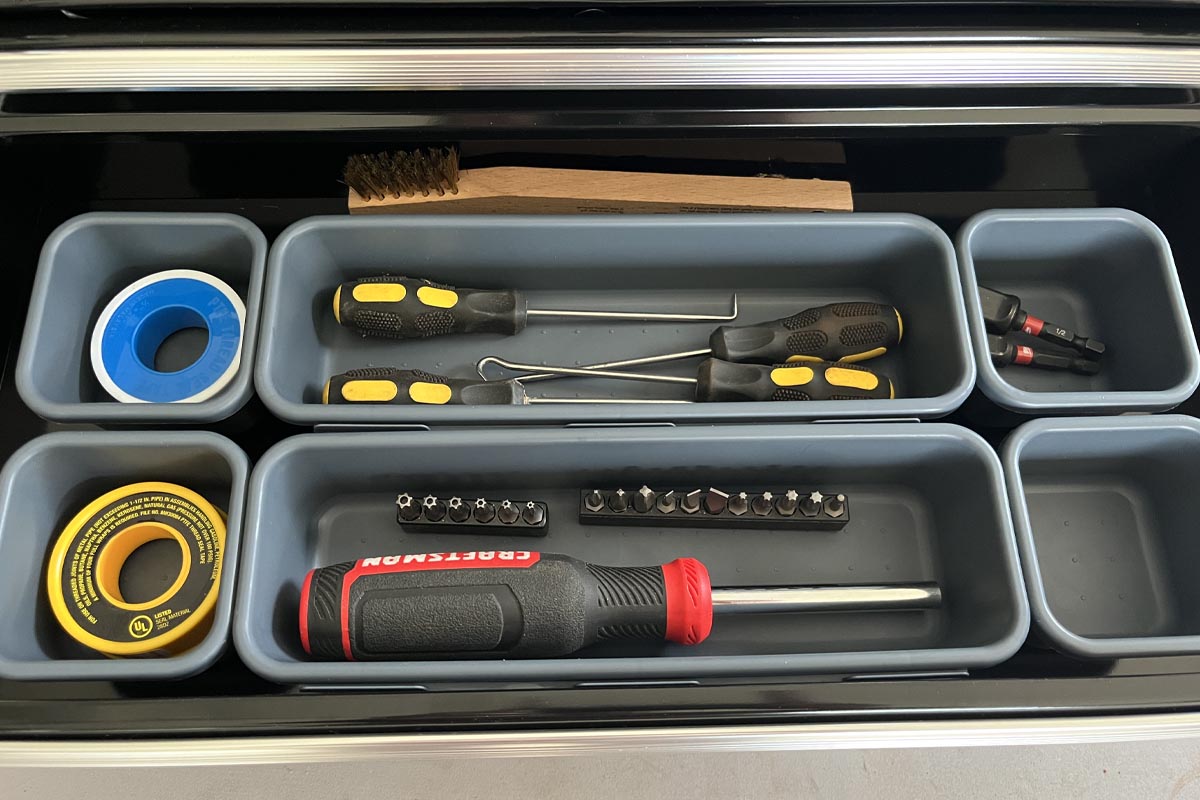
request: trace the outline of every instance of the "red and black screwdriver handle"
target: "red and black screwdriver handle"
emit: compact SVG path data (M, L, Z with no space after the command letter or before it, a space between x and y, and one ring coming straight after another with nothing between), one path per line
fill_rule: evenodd
M564 655L604 639L656 639L691 645L707 639L712 627L712 598L708 570L696 559L681 558L657 567L613 567L590 564L568 556L524 551L481 551L400 555L364 559L312 570L303 582L300 600L300 636L305 651L314 657L331 660L386 660L469 657L546 657Z
M510 290L487 290L451 287L416 278L397 276L378 276L342 283L335 292L332 305L338 323L363 335L399 339L412 339L461 333L492 333L512 335L524 330L527 324L527 301L521 292Z

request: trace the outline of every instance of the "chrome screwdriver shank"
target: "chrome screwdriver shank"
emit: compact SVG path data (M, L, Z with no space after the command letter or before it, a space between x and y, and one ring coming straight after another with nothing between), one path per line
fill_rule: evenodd
M940 587L932 582L915 584L757 588L715 588L711 591L714 613L743 614L777 612L798 612L926 609L939 607L942 599Z

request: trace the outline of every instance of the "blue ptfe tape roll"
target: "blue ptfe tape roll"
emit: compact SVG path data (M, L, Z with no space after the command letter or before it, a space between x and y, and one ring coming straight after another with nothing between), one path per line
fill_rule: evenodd
M96 377L110 395L121 402L175 403L204 401L217 394L232 381L239 367L246 308L240 298L225 282L196 270L167 270L142 278L121 291L104 309L94 329L91 344L91 360ZM154 370L155 354L168 336L186 328L202 328L208 332L208 346L194 363L174 373Z

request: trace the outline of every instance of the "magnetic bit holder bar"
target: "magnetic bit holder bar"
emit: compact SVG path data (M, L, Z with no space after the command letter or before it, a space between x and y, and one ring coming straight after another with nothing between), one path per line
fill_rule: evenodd
M581 491L579 517L581 523L627 525L726 528L763 528L803 530L839 530L846 525L851 515L846 494L815 491L802 492L792 489L729 493L716 488L656 491L645 485L636 491L591 489Z
M453 532L513 535L543 536L547 533L548 507L546 503L532 500L518 501L510 500L492 501L482 497L473 499L453 496L444 499L434 495L415 495L403 493L396 498L397 521L403 528L436 529L440 532Z

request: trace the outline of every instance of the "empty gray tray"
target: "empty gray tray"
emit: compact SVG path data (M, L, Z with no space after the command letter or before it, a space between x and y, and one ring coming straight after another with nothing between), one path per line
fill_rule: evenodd
M287 439L265 454L252 475L234 637L240 656L255 672L280 683L433 683L671 679L954 669L994 665L1013 654L1027 635L1028 615L998 456L982 439L965 429L944 423L857 424L690 428L473 430L306 434ZM944 605L936 610L717 617L711 638L694 648L651 642L609 642L565 659L320 663L305 656L297 633L300 585L309 569L378 554L536 548L610 565L656 564L687 555L705 562L716 586L938 581L944 592ZM850 496L852 519L842 531L729 530L579 525L579 488L593 486L637 488L643 481L653 485L742 486L765 484L841 490ZM404 532L396 523L394 499L401 491L541 499L550 505L546 538Z
M42 250L17 365L16 384L23 401L39 416L54 421L123 424L152 423L210 423L229 417L246 403L252 392L252 373L267 245L264 235L250 221L229 213L84 213L64 223L48 239ZM106 305L126 286L147 275L173 268L200 270L218 277L236 291L246 306L240 368L229 386L208 400L194 403L120 403L107 394L94 375L89 350L94 325Z
M967 344L965 314L951 243L935 225L915 216L875 214L592 216L588 217L322 217L301 221L284 232L273 246L269 262L261 344L255 379L260 396L275 414L293 423L553 423L610 420L767 420L848 417L939 417L957 409L974 384L974 367ZM857 298L894 304L904 316L904 341L890 354L865 364L895 379L898 400L658 405L587 405L507 407L321 405L322 388L330 375L365 366L413 368L458 377L476 377L475 362L489 353L536 363L581 364L706 347L714 322L682 324L574 320L533 324L517 336L465 335L406 341L366 339L338 325L332 313L333 292L342 281L384 273L409 275L472 288L517 288L527 292L530 307L728 313L732 293L739 293L741 314L734 324L748 324L787 316L814 305ZM529 386L533 395L580 397L687 398L694 395L687 386L570 378ZM696 375L697 360L658 366L654 371Z
M232 611L248 462L246 455L229 440L209 432L129 432L89 431L52 433L37 438L17 451L0 472L0 627L0 678L23 680L157 680L183 678L203 670L221 655L227 642ZM53 617L46 595L45 564L57 535L81 508L106 492L130 483L153 480L176 483L196 491L228 515L220 589L210 632L198 645L178 655L160 658L109 658L72 641Z
M1200 653L1200 590L1197 579L1200 545L1195 523L1200 517L1200 496L1195 489L1200 472L1200 422L1190 416L1171 416L1043 419L1020 426L1005 443L1003 455L1027 587L1038 628L1055 648L1080 657L1105 658Z
M958 249L980 391L998 406L1022 414L1096 414L1167 410L1186 400L1200 384L1200 357L1168 242L1157 226L1139 214L1121 209L1081 209L1073 210L996 210L977 215L959 232ZM1018 295L1028 312L1106 343L1101 372L1093 377L1013 365L998 370L990 360L977 289L979 285ZM1013 340L1060 353L1053 345L1017 332Z

